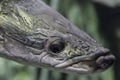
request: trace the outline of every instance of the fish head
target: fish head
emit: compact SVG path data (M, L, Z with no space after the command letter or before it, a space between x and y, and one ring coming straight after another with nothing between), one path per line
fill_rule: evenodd
M70 73L85 74L95 72L103 71L110 67L113 63L115 59L115 58L111 53L109 49L105 48L100 44L98 43L93 39L86 33L75 26L60 14L51 8L41 1L37 0L24 0L30 2L19 1L17 4L17 2L11 6L9 10L6 10L6 13L0 13L0 21L1 19L0 26L0 32L1 32L0 36L2 36L4 40L4 43L0 43L4 49L5 53L1 53L0 56L28 65L31 65L39 67L47 68L55 70L58 70L62 72ZM3 37L2 33L3 34L5 35Z

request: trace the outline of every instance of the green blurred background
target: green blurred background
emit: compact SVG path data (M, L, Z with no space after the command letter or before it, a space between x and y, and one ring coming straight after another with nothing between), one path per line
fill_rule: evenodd
M25 66L15 62L1 58L0 59L0 80L120 80L120 9L119 5L115 6L108 5L104 4L104 0L103 3L91 1L89 0L44 0L45 2L56 10L69 20L78 27L86 32L96 40L97 40L97 42L101 43L106 47L110 48L113 53L116 57L117 58L115 63L114 66L113 66L104 72L100 73L96 73L88 75L79 75L61 73L56 71L52 71L45 69L37 68L30 66ZM110 0L107 2L112 1ZM113 0L112 0L113 2L115 1ZM120 2L119 0L118 1Z

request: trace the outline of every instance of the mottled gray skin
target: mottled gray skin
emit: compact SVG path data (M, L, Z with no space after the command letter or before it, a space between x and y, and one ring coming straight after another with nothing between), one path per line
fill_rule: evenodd
M80 74L90 73L99 71L103 71L107 69L107 68L111 66L114 60L114 56L110 54L109 50L105 48L104 48L95 41L84 32L80 30L72 24L61 15L59 13L52 9L50 7L40 0L4 0L0 1L0 56L6 58L19 62L26 65L34 65L32 66L47 68L61 71L66 73L70 72ZM54 46L57 45L57 47Z

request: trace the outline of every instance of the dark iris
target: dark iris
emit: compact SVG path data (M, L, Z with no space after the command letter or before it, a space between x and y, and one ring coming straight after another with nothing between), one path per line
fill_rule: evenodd
M56 41L51 43L49 47L49 50L54 53L58 53L62 51L65 47L65 43L62 41L58 40Z

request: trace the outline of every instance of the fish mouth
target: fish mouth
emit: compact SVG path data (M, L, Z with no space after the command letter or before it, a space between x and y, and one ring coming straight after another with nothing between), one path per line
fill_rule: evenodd
M101 49L103 50L98 50L98 51L89 55L83 56L73 57L75 58L69 59L63 63L62 63L58 65L55 66L58 68L63 68L68 72L74 72L72 73L76 72L74 73L78 72L76 73L80 74L84 73L82 74L87 73L98 72L106 70L108 68L114 63L115 59L115 58L108 49Z

